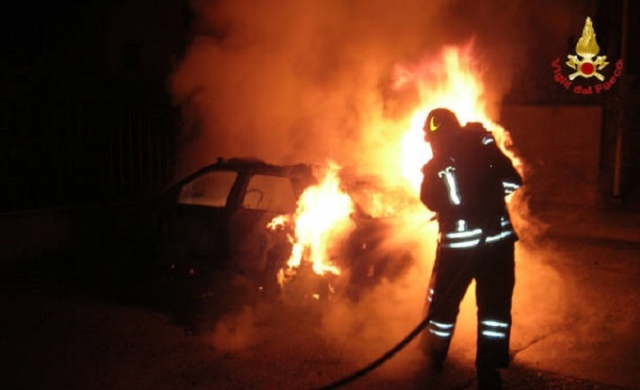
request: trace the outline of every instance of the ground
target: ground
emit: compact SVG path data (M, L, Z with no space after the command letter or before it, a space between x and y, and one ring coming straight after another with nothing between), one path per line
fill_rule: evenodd
M4 313L1 329L5 365L0 375L0 387L10 389L301 389L322 388L360 369L384 353L418 324L421 308L416 306L415 315L402 320L403 312L388 316L388 321L401 326L388 337L371 332L371 325L365 318L354 319L355 306L336 310L332 303L229 305L224 313L212 314L208 327L198 334L191 334L185 326L176 323L168 313L153 306L127 300L88 283L73 281L77 276L39 268L13 269L4 271L0 296ZM640 292L640 241L590 235L567 235L557 230L533 242L519 242L516 255L518 279L514 296L514 323L511 347L513 358L511 367L502 373L506 389L640 389ZM448 363L440 377L434 379L424 374L424 363L413 342L375 370L344 386L350 389L475 389L473 327L462 327L455 337ZM343 323L327 321L328 311L334 311L332 318L344 319ZM381 328L385 320L385 316L374 318ZM340 331L347 328L352 332L341 336ZM469 302L462 309L469 311Z

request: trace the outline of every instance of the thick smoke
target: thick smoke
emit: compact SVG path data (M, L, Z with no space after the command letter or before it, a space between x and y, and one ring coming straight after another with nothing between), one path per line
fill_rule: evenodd
M523 69L532 50L542 44L541 38L562 36L554 30L567 28L562 16L576 12L571 1L532 1L374 0L273 1L265 0L194 0L194 38L170 80L174 102L182 108L183 122L176 175L181 176L221 157L251 156L275 163L321 162L330 159L343 166L369 167L384 164L380 158L405 129L398 127L418 102L415 90L393 90L393 70L400 64L412 64L429 56L438 57L444 45L472 45L475 59L482 67L488 112L496 122L502 97L509 91L515 76ZM420 259L414 269L398 282L383 284L355 306L337 303L324 318L325 337L343 342L346 350L359 362L375 357L400 339L420 321L433 253L431 241L413 248L413 255ZM559 279L551 267L537 264L533 252L518 250L518 284L514 298L515 332L522 331L513 341L519 346L548 330L538 326L557 304ZM469 293L462 306L460 321L452 352L472 358L475 345L475 314L473 298ZM249 316L245 313L237 319L227 319L218 328L219 341L234 335L229 350L240 347L248 341L237 333L246 328L254 332ZM515 224L525 242L534 242L541 228L529 218L525 200L517 199L512 206L515 210ZM433 224L424 223L425 237L434 237ZM550 303L541 311L516 309L524 304L540 310L541 302ZM557 24L545 24L551 17Z
M527 58L527 40L531 35L531 2L515 1L504 4L490 1L468 2L420 0L383 1L379 0L340 0L301 2L290 0L274 2L266 0L194 1L194 38L170 80L175 103L183 108L183 122L177 176L189 172L220 157L252 156L276 163L316 162L330 158L342 165L366 165L401 129L394 128L394 122L416 106L411 92L398 93L390 90L393 68L399 64L420 60L426 56L437 57L444 44L461 45L473 40L477 60L482 66L488 88L488 105L496 112L501 96L508 91L512 78Z

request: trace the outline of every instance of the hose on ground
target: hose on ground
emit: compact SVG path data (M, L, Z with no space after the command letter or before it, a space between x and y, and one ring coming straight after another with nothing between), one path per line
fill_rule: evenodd
M421 322L397 344L371 363L348 376L342 378L331 383L318 388L314 390L331 390L340 388L358 379L374 370L390 359L400 351L406 347L409 343L423 331L431 319L432 315L427 314ZM459 272L447 290L442 294L441 299L437 302L432 302L434 306L432 313L436 312L438 308L444 300L444 298L450 294L453 287L462 276L466 269L469 265L469 261L465 261ZM469 258L469 254L466 254L465 257Z
M407 346L412 340L420 334L429 323L430 317L428 316L398 343L392 348L368 365L357 371L352 374L327 385L317 388L317 390L330 390L342 387L352 382L374 370Z

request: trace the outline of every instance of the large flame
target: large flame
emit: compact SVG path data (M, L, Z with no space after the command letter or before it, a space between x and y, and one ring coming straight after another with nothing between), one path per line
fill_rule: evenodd
M385 144L385 148L399 150L400 154L380 152L378 156L386 156L387 160L399 159L401 161L385 161L386 166L398 166L409 190L396 193L398 202L385 201L378 205L379 197L372 196L367 202L357 198L359 205L366 203L372 216L379 214L386 216L388 209L395 205L416 206L416 202L402 202L406 200L415 200L422 180L421 168L432 156L431 148L424 140L423 124L430 110L444 106L455 112L462 124L469 122L480 122L493 133L503 151L509 140L504 129L489 119L485 90L480 72L473 60L470 45L463 47L446 47L437 58L429 57L414 65L398 65L395 70L393 87L399 89L412 89L418 92L419 102L407 117L390 125L403 129ZM301 196L293 221L295 232L292 236L293 249L287 265L291 269L295 269L305 261L312 263L314 272L320 275L327 273L340 274L340 267L332 262L335 253L339 251L339 245L355 227L350 217L354 210L353 200L350 195L357 197L357 191L349 195L343 192L338 174L339 166L331 164L316 186L309 187ZM417 202L419 208L400 214L403 222L400 226L411 227L402 234L420 235L422 242L426 237L424 227L429 218L424 216L426 209ZM390 170L386 172L379 172L384 178L397 183L397 171ZM515 164L518 160L508 152Z
M327 272L340 275L340 268L332 262L335 246L344 237L353 230L354 224L350 217L353 210L353 205L350 197L341 190L338 175L339 167L335 163L330 163L319 184L306 189L300 197L295 215L295 233L292 253L287 265L292 268L299 267L302 261L307 261L312 264L314 272L321 275Z
M469 122L481 122L488 130L493 131L500 144L504 146L505 142L503 129L498 125L489 119L487 112L487 104L482 76L472 57L471 44L464 47L445 47L439 58L426 58L416 65L400 65L396 66L394 87L398 89L413 88L417 90L420 102L408 120L409 128L400 139L402 174L411 184L414 189L418 189L422 178L420 168L433 156L430 147L424 140L423 124L428 114L432 109L440 107L448 108L455 112L462 124Z

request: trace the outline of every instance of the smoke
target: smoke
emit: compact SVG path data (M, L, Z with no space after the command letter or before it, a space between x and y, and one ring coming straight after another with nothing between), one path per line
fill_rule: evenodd
M255 341L256 326L255 323L256 313L251 307L245 306L237 313L225 314L217 321L214 329L209 337L210 342L217 350L225 352L231 352L245 349L252 345Z
M378 149L386 147L400 129L396 128L405 114L416 106L416 96L409 91L395 92L391 87L394 67L440 54L443 45L463 45L473 41L476 59L482 69L488 89L486 98L493 113L511 84L512 77L527 57L526 48L530 24L521 22L532 12L530 2L516 1L505 3L486 1L472 2L417 0L388 1L342 0L302 2L287 0L277 2L240 0L228 1L192 1L194 13L194 36L181 61L171 76L170 85L175 104L182 108L183 122L176 175L182 175L213 161L218 157L252 156L276 163L316 162L332 159L342 165L363 166L374 160Z

